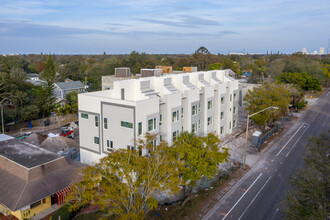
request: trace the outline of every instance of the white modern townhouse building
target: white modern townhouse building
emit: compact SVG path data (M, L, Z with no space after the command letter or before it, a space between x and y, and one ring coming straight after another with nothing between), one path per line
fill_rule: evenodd
M81 163L93 164L113 150L123 148L135 149L137 140L143 137L146 132L158 134L157 144L163 139L171 145L180 132L185 131L193 132L199 135L204 136L211 132L215 132L221 137L233 132L238 126L239 85L238 81L230 77L231 70L215 70L217 71L197 72L146 77L114 81L110 90L79 94L80 152ZM142 150L142 154L148 153Z

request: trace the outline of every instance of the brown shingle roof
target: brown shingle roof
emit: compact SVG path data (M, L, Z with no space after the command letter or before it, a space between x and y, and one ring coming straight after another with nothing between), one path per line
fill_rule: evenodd
M10 152L9 157L4 157L4 155L0 155L0 203L13 211L15 211L49 196L71 185L77 171L83 165L78 162L69 161L62 157L61 157L54 153L42 149L42 155L47 156L47 160L40 160L44 162L36 164L37 161L33 161L33 163L28 166L22 166L27 164L24 157L31 157L31 151L27 150L27 151L16 152L19 159L15 158L14 150ZM1 144L0 149L4 148L8 150L5 145ZM24 145L21 146L36 148L36 146ZM36 149L35 153L38 154L41 152ZM54 156L51 161L49 155ZM12 145L14 142L6 143Z

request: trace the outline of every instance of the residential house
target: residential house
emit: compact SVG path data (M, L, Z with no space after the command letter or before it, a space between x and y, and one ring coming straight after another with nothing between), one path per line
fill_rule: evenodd
M14 216L19 219L28 219L34 216L37 219L41 218L43 213L48 209L53 209L63 204L66 196L73 181L76 172L82 165L78 162L68 160L57 154L38 147L32 144L12 138L2 134L0 136L0 212L5 214Z
M65 99L66 94L71 93L69 92L75 91L78 93L82 93L86 91L86 86L80 81L69 81L65 82L58 82L54 83L54 87L55 87L53 91L56 97L61 99Z

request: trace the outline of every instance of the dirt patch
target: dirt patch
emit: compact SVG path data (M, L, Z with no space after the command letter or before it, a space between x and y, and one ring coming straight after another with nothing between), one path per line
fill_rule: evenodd
M232 170L228 176L223 178L216 182L210 187L204 190L202 190L198 193L194 195L193 199L186 203L186 205L182 208L182 201L177 203L173 205L164 206L160 206L155 210L149 213L147 219L151 220L162 219L171 219L175 220L180 219L190 219L195 220L199 219L207 213L214 205L217 202L223 197L238 180L242 178L249 169L249 168L245 169L241 168L237 168Z

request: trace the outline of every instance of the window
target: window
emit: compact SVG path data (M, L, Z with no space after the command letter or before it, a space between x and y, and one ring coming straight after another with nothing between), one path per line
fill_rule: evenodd
M184 115L183 111L183 108L181 108L181 117L182 119Z
M94 142L95 144L99 144L99 137L94 137Z
M220 134L223 134L224 128L222 125L220 129Z
M208 126L211 125L212 125L212 117L208 117Z
M177 131L173 132L173 141L175 141L177 136L177 132L175 132Z
M113 147L113 141L107 140L107 151L111 151L111 150Z
M221 97L221 104L224 104L224 97Z
M192 124L192 130L191 128L192 132L195 132L196 128L195 129L195 124Z
M160 119L159 126L162 126L163 118L162 119L162 114L160 114Z
M125 98L125 91L122 87L121 92L121 99L124 100Z
M153 119L149 119L151 120L148 120L148 131L154 130L153 129Z
M108 129L108 123L107 118L104 118L104 129Z
M224 117L224 112L221 112L221 119L225 118Z
M198 112L201 112L200 102L198 105Z
M99 123L98 116L95 116L95 126L98 127Z
M236 126L236 120L233 120L233 128L237 127Z
M198 129L200 129L201 125L200 120L199 119L198 125Z
M163 139L161 134L160 137L160 141L164 140Z
M121 126L124 127L129 128L133 128L133 123L122 121L121 122Z
M172 115L172 122L176 122L177 120L176 121L177 117L177 112L173 112Z
M172 122L176 122L179 121L179 111L176 111L172 113Z
M81 118L88 119L88 114L84 113L81 113Z
M232 94L230 94L230 101L232 101Z
M229 129L231 129L231 122L229 122Z
M233 112L235 115L236 111L236 107L233 107Z
M213 104L212 101L208 101L208 110L212 109L213 105L212 107Z
M46 203L46 199L45 197L42 201L43 205L44 204Z
M196 105L192 106L192 115L196 115L197 114L196 110L196 106L194 106Z
M132 146L127 145L127 150L135 150L135 148L136 147Z
M234 100L236 100L236 93L234 93Z
M138 135L141 135L142 133L142 122L139 122L138 125Z
M152 119L154 120L154 129L156 129L156 118Z
M41 205L41 200L39 201L34 203L30 205L30 209L32 209L40 205Z

